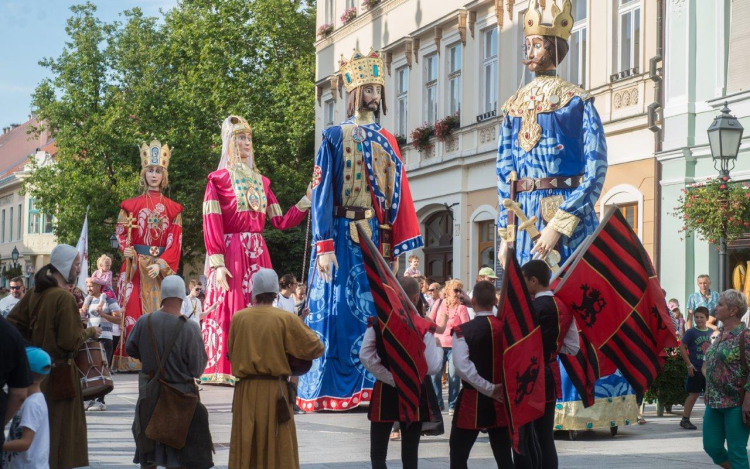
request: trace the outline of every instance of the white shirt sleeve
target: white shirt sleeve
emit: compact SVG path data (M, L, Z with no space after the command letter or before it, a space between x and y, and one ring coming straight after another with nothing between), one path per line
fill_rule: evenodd
M460 378L473 386L476 390L489 397L491 396L496 386L480 376L477 371L474 363L470 361L468 346L464 338L459 338L454 332L453 337L453 345L452 358L455 369Z
M436 375L443 369L443 356L444 354L443 349L437 346L436 339L433 333L428 332L424 335L425 351L425 357L428 368L428 375Z
M580 349L580 345L579 336L575 319L574 318L564 338L563 344L560 349L560 353L570 355L576 355Z
M376 347L376 336L373 327L368 327L364 336L359 356L362 364L376 379L395 388L395 382L391 373L381 363L381 359L378 355Z

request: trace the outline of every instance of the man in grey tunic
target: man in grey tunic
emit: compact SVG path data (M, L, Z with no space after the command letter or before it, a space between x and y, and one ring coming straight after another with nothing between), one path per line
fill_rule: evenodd
M158 374L159 369L149 333L149 316L159 356L163 358L168 353L163 379L183 392L196 392L195 379L200 377L207 363L207 356L198 324L187 320L181 313L182 302L185 297L185 284L181 277L173 275L165 278L161 286L161 309L138 319L128 338L126 349L129 356L139 359L143 365L139 378L139 406L142 400L153 400L153 396L145 395L149 381ZM202 468L211 467L210 438L207 415L204 422L202 418L193 418L188 436L188 442L183 449L178 450L157 442L150 443L148 449L153 446L155 450L146 450L142 447L137 448L134 462L144 467L153 466ZM195 454L186 455L186 452L200 450L197 445L191 445L191 434L202 434L209 446L199 445L209 450L207 455L203 450L197 458ZM141 427L144 433L147 422L141 424L137 410L134 425L137 446L141 440L139 436ZM184 322L170 352L167 347L180 322ZM205 412L205 408L199 405L195 413Z

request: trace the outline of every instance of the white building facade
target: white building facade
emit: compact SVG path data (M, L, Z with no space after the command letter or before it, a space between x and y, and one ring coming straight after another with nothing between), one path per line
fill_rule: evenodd
M401 149L426 247L415 252L422 260L422 271L436 282L458 277L471 286L481 266L495 267L497 198L495 166L502 104L521 85L532 78L521 63L525 51L521 21L530 1L496 0L442 0L434 3L421 0L383 0L368 8L372 2L360 0L326 0L318 3L318 26L333 25L333 31L316 43L317 61L316 143L325 127L345 120L347 95L337 71L340 55L349 58L355 47L366 53L370 47L383 52L387 70L385 97L389 111L379 122L394 135L407 137ZM655 181L654 134L648 127L648 105L655 100L654 85L648 74L649 60L656 50L656 0L574 0L574 23L570 53L559 69L559 74L593 93L608 136L610 169L598 210L611 203L619 204L653 256L654 252ZM458 112L461 126L442 142L432 138L433 148L421 152L414 148L410 134L424 124L432 124ZM357 17L344 24L341 17L346 8L356 8ZM645 25L645 18L654 18L653 27Z

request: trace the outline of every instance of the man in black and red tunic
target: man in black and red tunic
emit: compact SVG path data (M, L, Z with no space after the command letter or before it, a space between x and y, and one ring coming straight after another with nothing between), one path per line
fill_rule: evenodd
M465 469L473 445L480 431L486 430L489 436L491 447L498 467L513 467L511 441L508 433L506 413L502 400L502 352L500 348L502 329L502 322L492 314L496 301L494 285L487 281L479 281L473 290L472 305L476 313L474 319L453 329L453 359L456 370L462 381L462 387L459 394L454 415L450 439L450 469Z
M579 339L576 324L572 313L566 305L555 297L549 286L551 271L547 264L540 260L532 260L523 265L521 269L528 291L533 300L533 304L542 333L543 348L545 365L546 403L544 416L532 422L540 448L542 469L558 469L558 461L553 434L556 399L561 398L561 381L559 365L557 358L558 353L575 355L579 348ZM516 469L523 469L536 467L528 457L516 453L514 456Z
M429 422L431 418L427 389L428 377L423 377L420 387L419 406L416 420L407 424L400 418L398 393L392 370L398 364L392 364L384 347L381 326L376 315L369 322L369 326L364 336L360 352L361 363L370 371L377 380L374 387L368 413L368 417L371 422L370 436L371 440L370 456L373 469L386 469L387 448L392 427L395 422L399 422L402 440L401 448L402 464L404 469L418 469L418 449L423 422ZM427 364L427 375L434 375L442 371L443 359L442 349L438 347L434 334L436 327L444 328L447 318L437 325L423 318L414 318L415 324L423 339L424 345L424 358ZM403 277L399 282L410 300L415 306L420 293L418 280L410 277Z

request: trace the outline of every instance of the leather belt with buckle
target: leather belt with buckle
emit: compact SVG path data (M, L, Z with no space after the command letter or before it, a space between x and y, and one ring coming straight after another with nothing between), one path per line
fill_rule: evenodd
M137 254L146 256L157 257L161 255L165 251L164 247L155 246L137 245L133 246L133 247Z
M355 221L369 219L374 217L375 213L374 209L370 208L355 207L347 206L334 206L334 217L344 218Z
M541 178L536 179L532 178L522 178L513 182L516 193L525 192L531 192L536 190L555 189L570 189L578 187L581 183L583 175L578 175L576 176L568 176Z

